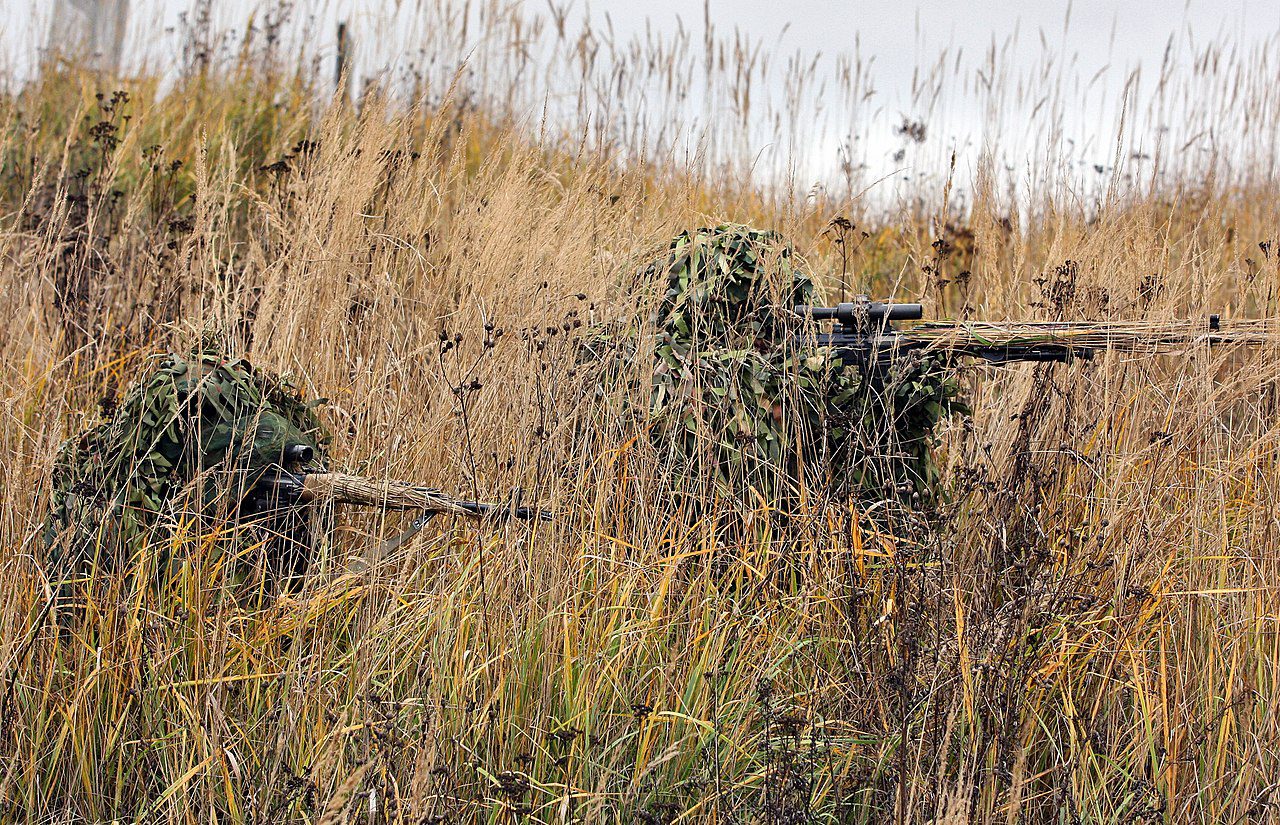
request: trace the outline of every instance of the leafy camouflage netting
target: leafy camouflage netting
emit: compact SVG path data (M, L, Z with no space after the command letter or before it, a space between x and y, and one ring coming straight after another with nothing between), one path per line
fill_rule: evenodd
M934 428L949 412L961 410L955 383L941 358L905 358L886 371L868 375L858 366L844 364L832 350L805 346L806 326L790 307L814 302L814 284L800 272L793 250L775 233L729 224L677 235L666 254L649 265L641 275L667 284L654 323L657 335L649 411L653 441L673 469L690 479L711 479L734 496L761 496L778 505L799 491L800 482L841 495L881 496L932 490L939 476L931 454Z
M158 359L153 368L130 388L108 419L67 441L62 447L53 471L53 485L44 536L52 564L96 564L96 570L112 569L148 547L166 544L156 529L198 515L209 518L240 515L247 494L265 470L282 464L285 447L296 444L311 446L320 465L330 438L313 410L318 402L305 403L293 385L206 345L183 357L173 353Z

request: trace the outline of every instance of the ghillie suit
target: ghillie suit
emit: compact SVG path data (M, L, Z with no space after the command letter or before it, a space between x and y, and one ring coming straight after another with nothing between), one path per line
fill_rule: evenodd
M802 273L792 249L777 234L729 224L677 235L665 253L640 272L640 278L665 284L665 293L653 319L654 365L647 414L650 439L669 475L677 479L691 501L712 496L733 498L749 509L764 505L785 514L804 496L875 499L928 497L936 488L938 473L931 451L935 426L949 413L962 410L955 383L942 357L914 356L874 372L843 362L832 349L812 347L813 328L793 312L794 305L814 303L815 285ZM587 346L596 356L610 349L618 372L632 367L637 347L626 347L621 336L602 330Z
M291 383L254 368L247 360L230 358L211 345L197 348L186 356L164 355L125 395L108 419L65 442L56 460L44 536L50 570L62 581L83 574L146 573L163 581L188 561L178 548L215 547L232 555L221 559L233 581L245 570L235 569L249 552L262 556L253 563L267 562L270 576L294 577L306 568L309 538L303 516L287 508L276 511L255 485L263 474L301 460L322 467L330 437L314 412L315 402L306 404ZM212 531L222 531L217 542L201 541Z

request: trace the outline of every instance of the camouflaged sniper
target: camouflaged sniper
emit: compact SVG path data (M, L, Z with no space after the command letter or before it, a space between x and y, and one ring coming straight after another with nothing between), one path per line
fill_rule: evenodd
M801 484L842 495L878 497L930 492L939 476L930 451L935 427L948 413L964 410L944 358L921 354L899 360L873 376L843 361L834 349L802 346L803 323L792 307L814 303L815 285L802 272L792 248L776 234L730 223L676 235L666 252L641 273L666 285L654 320L656 338L649 412L652 440L671 468L690 477L711 479L732 495L759 495L779 504L799 493Z
M64 444L57 461L44 536L51 568L59 574L133 572L154 561L154 573L163 578L187 561L179 539L199 540L213 528L225 528L212 545L223 559L237 560L247 554L273 578L297 581L310 562L312 543L308 507L295 505L323 502L424 511L409 532L415 532L433 513L449 513L483 519L549 521L553 514L520 504L517 490L505 504L459 500L419 485L345 475L328 470L329 435L314 411L321 401L305 402L294 386L214 347L200 347L187 356L167 355L130 390L110 418ZM245 570L233 564L220 567L236 582Z
M230 358L214 347L200 347L185 356L166 355L130 389L108 419L64 443L55 465L50 506L43 533L52 564L75 567L93 562L95 571L110 570L133 561L148 546L166 547L164 528L196 513L205 518L237 517L254 506L248 495L263 472L286 463L287 447L309 447L311 463L323 467L329 435L313 411L318 402L306 403L292 384L256 369L245 359Z

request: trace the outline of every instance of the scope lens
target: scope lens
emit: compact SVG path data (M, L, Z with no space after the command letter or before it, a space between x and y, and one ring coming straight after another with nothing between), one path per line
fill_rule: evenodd
M923 308L921 304L915 303L906 303L902 304L893 304L889 305L888 316L889 320L920 320L923 316Z

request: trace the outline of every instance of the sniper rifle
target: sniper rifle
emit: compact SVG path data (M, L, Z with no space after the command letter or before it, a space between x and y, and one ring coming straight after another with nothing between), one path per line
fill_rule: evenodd
M855 300L832 307L796 306L793 311L802 318L817 323L832 322L831 330L805 334L803 340L822 348L834 348L845 363L857 364L869 370L882 369L909 352L933 352L981 359L991 364L1018 362L1070 362L1077 359L1091 360L1097 350L1156 351L1202 343L1261 343L1274 335L1253 322L1244 322L1230 331L1223 330L1219 314L1210 315L1205 322L1022 322L1005 324L990 322L930 322L899 331L893 323L920 320L923 316L922 304L873 301L861 294Z

